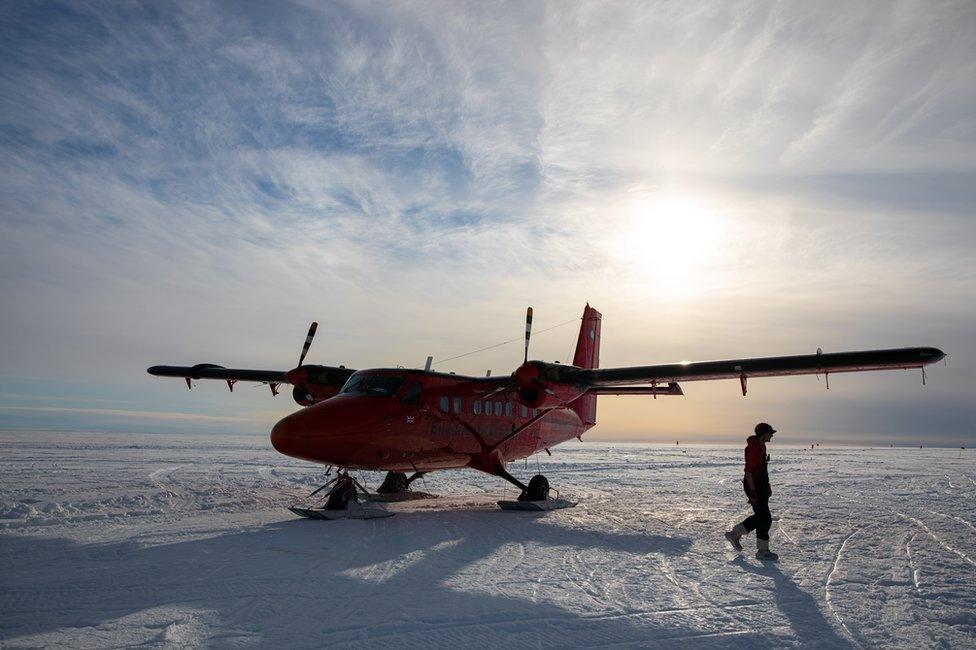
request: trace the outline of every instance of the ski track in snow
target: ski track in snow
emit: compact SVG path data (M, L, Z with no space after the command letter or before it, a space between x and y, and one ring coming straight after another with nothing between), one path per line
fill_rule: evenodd
M847 545L853 537L869 526L856 528L845 537L838 548L835 554L831 569L824 583L824 590L825 600L830 611L848 636L860 647L862 647L837 611L833 605L830 592L831 582L834 576L838 571L843 553Z
M397 517L368 521L299 521L285 510L325 482L324 467L278 456L263 437L90 434L3 433L0 441L0 647L386 647L390 646L621 647L976 647L976 505L971 488L974 463L951 449L782 449L772 446L772 544L782 558L776 565L754 560L754 535L744 538L744 553L733 552L721 533L751 512L741 492L739 448L569 443L512 470L525 479L540 466L553 485L580 505L551 513L505 513L494 501L514 496L505 482L473 471L430 473L419 488L440 497L390 505ZM374 488L382 478L379 473L357 472L359 480Z
M976 527L971 522L964 519L958 516L952 515L948 515L944 513L932 510L929 510L930 513L933 514L951 519L957 522L962 524L972 530L976 534Z
M902 513L897 513L904 519L910 521L919 527L941 546L947 550L955 554L971 565L976 567L976 562L965 553L957 549L946 541L940 536L934 532L925 524L914 517L909 516Z
M911 573L912 580L915 588L918 592L921 590L920 572L912 557L911 550L911 544L915 539L917 534L914 533L906 537L905 546L905 551Z

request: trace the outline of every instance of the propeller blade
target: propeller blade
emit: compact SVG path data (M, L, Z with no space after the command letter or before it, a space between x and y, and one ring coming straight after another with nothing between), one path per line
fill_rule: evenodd
M312 322L307 335L300 357L298 365L300 368L306 356L316 332L317 328L317 322Z
M526 315L525 344L525 349L524 362L522 363L527 363L528 357L528 351L531 331L532 319L533 312L532 307L528 307Z

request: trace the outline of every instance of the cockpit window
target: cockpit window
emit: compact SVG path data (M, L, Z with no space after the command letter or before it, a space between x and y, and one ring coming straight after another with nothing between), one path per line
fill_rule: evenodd
M401 404L418 406L421 402L422 387L420 381L412 381L409 386L405 395L401 400Z
M340 393L352 393L357 392L359 387L367 376L364 375L352 375L343 386Z
M396 394L403 382L403 377L386 375L353 375L346 383L343 387L341 392L344 394L354 394L386 397L393 396Z

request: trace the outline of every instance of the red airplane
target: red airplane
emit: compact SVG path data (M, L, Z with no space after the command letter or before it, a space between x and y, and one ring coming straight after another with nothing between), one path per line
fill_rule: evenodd
M520 502L499 502L524 509L547 509L575 504L549 499L548 479L538 474L526 485L505 469L510 461L527 457L579 436L595 425L598 395L683 395L679 382L738 378L744 396L748 378L822 373L829 382L830 373L923 368L946 355L938 348L924 347L758 358L600 369L599 354L602 315L587 304L583 313L572 366L527 359L533 309L527 309L524 362L510 376L478 377L441 373L425 369L381 368L355 371L344 367L302 365L318 325L312 323L296 368L286 372L224 368L208 363L190 367L152 366L149 374L184 378L190 388L194 379L224 379L232 391L236 381L267 382L276 396L280 383L292 384L294 400L304 408L280 420L270 432L273 448L286 455L347 469L334 486L329 508L343 509L355 495L348 469L387 471L380 494L403 494L413 480L431 471L469 467L500 477L521 489Z

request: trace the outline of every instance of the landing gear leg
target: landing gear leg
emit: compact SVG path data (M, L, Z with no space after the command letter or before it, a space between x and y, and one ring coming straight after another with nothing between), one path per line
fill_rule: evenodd
M521 493L516 501L499 501L498 505L502 508L508 510L526 510L543 511L576 506L576 502L572 502L558 497L558 492L556 498L550 498L549 494L550 490L549 483L545 476L539 474L531 478L527 486L507 472L503 467L495 468L494 474L503 478L521 489Z
M328 495L325 510L331 511L342 510L348 510L350 502L358 503L357 487L350 475L340 475L335 485Z
M389 471L377 491L375 495L371 495L374 501L393 502L427 498L431 498L434 496L423 492L416 492L410 489L411 484L416 480L423 477L427 472L417 470L409 477L403 472Z
M419 471L415 471L415 473L406 479L406 484L408 489L412 482L424 476L424 473Z
M549 496L549 484L547 478L543 475L539 474L531 478L527 491L520 495L519 500L524 501L546 501Z
M348 473L340 470L336 478L314 491L310 497L327 488L331 488L326 494L326 502L324 506L319 508L298 505L288 508L291 512L304 518L333 520L338 519L367 519L391 516L395 513L380 509L365 507L360 504L360 495L369 496L364 487L360 484Z
M523 495L526 494L529 488L523 483L510 474L504 468L499 465L499 466L495 468L494 474L513 484L521 490Z
M381 494L397 494L407 490L410 482L406 477L405 473L401 472L389 471L377 492Z
M412 482L424 475L423 472L417 471L408 478L404 472L389 471L377 491L380 494L398 494L408 490Z

